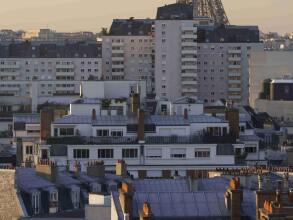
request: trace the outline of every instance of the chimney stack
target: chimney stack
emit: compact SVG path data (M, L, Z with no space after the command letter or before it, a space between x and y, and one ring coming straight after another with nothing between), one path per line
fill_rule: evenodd
M188 109L184 109L184 119L187 120L188 120Z
M140 110L140 94L138 93L136 93L132 95L131 100L131 110L134 115L138 114L139 108Z
M225 117L229 124L229 128L230 134L238 139L240 134L239 123L239 110L237 109L227 109L226 112Z
M127 176L127 165L124 160L118 160L116 163L116 174L117 176L121 176L123 177Z
M104 162L102 161L89 161L88 163L87 170L87 174L88 176L99 177L104 177L105 175L105 169Z
M145 114L143 110L139 109L138 116L138 132L137 130L138 140L140 142L144 142L145 136L145 126L144 122L145 118Z
M94 109L92 109L92 119L93 121L97 120L96 110Z
M132 220L133 202L133 191L131 185L129 183L123 182L120 190L119 191L119 198L122 210L124 214L128 214L130 220L131 218Z
M38 175L52 182L56 182L56 181L58 177L58 168L57 164L48 160L40 160L38 164L37 164L35 168L37 175Z
M241 205L243 198L243 192L241 188L240 181L241 180L237 177L235 177L230 181L230 185L229 189L227 189L225 196L226 205L231 214L231 219L236 220L241 220Z
M16 165L17 167L21 167L23 162L23 143L21 138L17 138L16 147Z
M154 218L153 214L152 213L151 208L149 203L145 202L143 205L142 211L141 209L139 213L140 219L141 220L153 220Z
M45 141L46 140L51 137L51 125L54 120L54 109L47 108L40 110L40 132L41 140Z

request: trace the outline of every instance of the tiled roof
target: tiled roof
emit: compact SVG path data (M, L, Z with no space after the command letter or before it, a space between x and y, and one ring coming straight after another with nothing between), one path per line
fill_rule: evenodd
M187 183L186 179L176 179L178 180L172 179L136 179L138 180L134 180L134 188L136 192L189 192L188 184Z
M147 36L151 35L153 19L136 19L130 18L132 19L114 19L111 26L109 33L110 36Z

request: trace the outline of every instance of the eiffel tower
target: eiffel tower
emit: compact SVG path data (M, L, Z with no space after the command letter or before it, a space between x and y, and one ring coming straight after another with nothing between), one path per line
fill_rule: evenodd
M177 3L188 4L190 4L194 6L194 16L206 16L212 18L216 24L229 24L229 21L224 8L223 4L221 0L177 0Z

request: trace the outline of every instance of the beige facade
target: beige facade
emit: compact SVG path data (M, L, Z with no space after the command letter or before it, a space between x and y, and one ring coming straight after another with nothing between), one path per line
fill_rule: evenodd
M265 79L272 78L281 78L285 76L293 77L293 51L265 51L261 52L255 52L251 53L250 64L250 104L253 107L255 107L255 102L262 88L262 84Z

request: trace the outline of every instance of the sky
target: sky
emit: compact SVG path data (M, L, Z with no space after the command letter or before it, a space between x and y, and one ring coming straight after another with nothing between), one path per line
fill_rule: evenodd
M175 2L175 0L82 0L0 0L1 5L0 10L0 29L18 29L30 30L42 28L50 28L59 31L77 31L84 30L96 32L100 31L101 27L109 27L113 18L127 18L131 17L140 18L154 18L158 6ZM246 25L259 25L263 32L274 31L282 33L293 32L293 0L222 0L231 24Z

